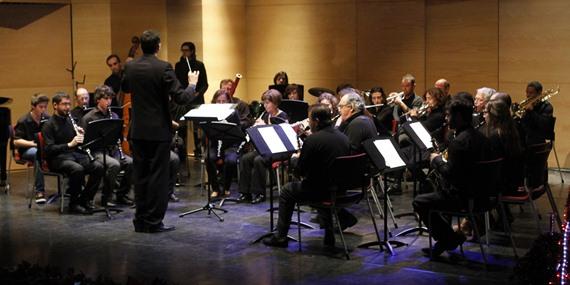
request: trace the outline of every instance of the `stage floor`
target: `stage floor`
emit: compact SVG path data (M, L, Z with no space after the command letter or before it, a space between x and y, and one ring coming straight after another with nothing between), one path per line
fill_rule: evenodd
M438 261L430 261L420 250L428 245L427 234L420 236L413 234L395 239L409 244L395 249L396 255L390 256L375 249L355 248L361 243L375 240L374 230L364 201L350 209L359 219L359 224L345 231L351 257L348 261L343 258L340 240L337 234L338 253L328 253L322 246L322 230L303 230L302 252L297 252L297 242L290 242L287 249L271 248L259 243L251 245L251 241L269 230L268 202L256 205L227 203L223 207L230 212L223 214L225 221L220 223L213 215L203 212L179 218L179 214L187 210L202 207L207 199L196 185L199 181L199 164L192 160L190 185L176 188L181 201L169 205L164 224L177 226L174 232L155 234L134 233L132 222L134 210L128 208L108 221L105 215L81 216L58 213L58 204L27 207L25 172L14 172L11 177L11 192L7 195L0 193L0 267L13 266L25 261L42 265L58 266L64 269L72 267L92 278L101 275L111 277L115 282L126 283L127 275L147 282L157 277L178 284L370 284L374 283L393 284L506 284L516 263L509 244L498 234L491 235L490 267L485 271L477 243L464 244L466 259L462 258L458 250L451 255L444 253ZM528 207L523 213L513 206L515 236L520 256L524 255L538 234ZM568 187L560 183L558 172L550 172L550 182L561 212L566 201ZM392 200L396 213L411 211L412 191L408 187L401 196L393 196ZM389 224L394 233L418 224L412 217L397 218L398 230ZM550 212L545 194L537 202L544 217ZM49 194L55 191L53 178L46 178ZM308 222L313 214L309 211L302 214L302 220ZM548 230L548 219L542 218L542 231ZM296 226L292 226L290 235L297 236ZM565 180L570 182L570 175L565 174ZM234 187L232 195L238 195Z

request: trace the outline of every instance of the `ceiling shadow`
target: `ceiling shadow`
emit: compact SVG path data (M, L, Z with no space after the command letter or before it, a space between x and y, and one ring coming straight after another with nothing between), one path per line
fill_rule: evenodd
M44 4L22 3L0 3L0 27L12 29L16 30L22 28L59 9L68 4Z

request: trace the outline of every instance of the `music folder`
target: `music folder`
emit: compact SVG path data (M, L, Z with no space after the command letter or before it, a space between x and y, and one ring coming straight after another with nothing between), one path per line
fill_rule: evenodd
M375 166L380 170L384 171L385 173L402 169L406 167L406 165L403 159L399 148L394 138L388 137L384 137L386 138L372 139L367 140L363 143L365 151L369 156Z
M291 154L299 150L299 146L296 133L290 125L286 123L282 124L276 125L265 125L252 127L246 130L249 137L259 154L265 157L269 157L273 158Z
M201 122L216 121L221 121L226 119L235 112L236 104L203 104L196 108L191 110L184 115L180 120L189 120Z
M419 147L420 150L424 151L433 149L432 137L425 127L420 122L416 121L414 122L408 122L404 123L403 127L404 131L412 140L415 145Z

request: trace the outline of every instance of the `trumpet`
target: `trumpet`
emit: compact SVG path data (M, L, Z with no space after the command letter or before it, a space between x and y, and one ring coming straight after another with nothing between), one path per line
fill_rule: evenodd
M427 115L428 109L429 111L429 106L428 104L424 102L420 107L417 112L417 117L419 118L424 116Z
M68 116L74 128L76 135L83 135L83 131L79 129L79 128L71 114L72 113L68 113ZM92 155L90 149L88 148L84 148L81 146L76 147L80 150L84 151L88 156L90 161L94 161L95 159Z
M390 93L386 100L388 105L392 105L395 104L396 100L397 99L399 98L401 100L404 93L405 92L401 92L395 93L397 92L393 92L391 93Z
M551 89L549 89L545 91L540 95L532 98L529 98L525 99L516 105L513 106L513 118L517 119L521 119L525 114L529 106L532 106L541 102L544 102L548 100L553 96L559 94L560 88L558 85L557 90Z

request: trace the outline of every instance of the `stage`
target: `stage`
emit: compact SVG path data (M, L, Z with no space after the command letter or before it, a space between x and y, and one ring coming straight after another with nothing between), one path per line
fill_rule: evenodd
M24 261L66 269L72 267L93 279L100 275L112 278L116 282L125 284L128 276L146 282L158 277L174 284L410 284L503 284L508 282L516 262L507 239L498 234L491 234L491 248L485 248L490 254L490 266L486 272L477 244L468 242L464 244L466 259L456 249L451 256L445 253L436 261L430 261L420 250L428 245L427 234L420 236L414 234L396 239L410 245L395 249L396 255L390 256L375 249L359 249L357 245L375 239L365 200L349 209L359 218L359 224L345 231L352 260L345 260L342 253L340 239L337 234L337 253L329 253L322 245L323 230L303 230L302 252L298 252L297 242L290 242L288 249L270 248L260 243L249 245L251 241L269 229L268 201L257 205L228 203L223 206L230 212L223 214L225 221L220 223L214 216L203 212L179 218L179 213L205 205L206 197L195 184L199 182L199 164L192 160L192 175L187 186L176 188L181 202L170 203L164 223L176 226L176 231L156 234L135 233L132 224L134 209L127 208L109 221L103 213L90 216L59 214L57 203L43 206L34 205L28 210L25 190L26 172L14 172L11 176L11 190L9 194L0 193L0 267L14 266ZM511 209L516 219L513 226L520 256L524 255L538 234L528 207L522 214L516 206ZM549 179L561 212L566 201L568 187L561 184L558 172L550 172ZM400 196L392 196L396 214L411 211L411 187ZM545 194L537 202L542 215L543 232L548 229L548 201ZM408 217L397 220L399 229L390 229L395 233L418 224L414 219ZM55 180L46 176L47 194L55 192ZM308 222L313 214L308 210L302 214L302 220ZM297 228L293 224L289 233L296 238ZM231 195L238 196L235 183Z

